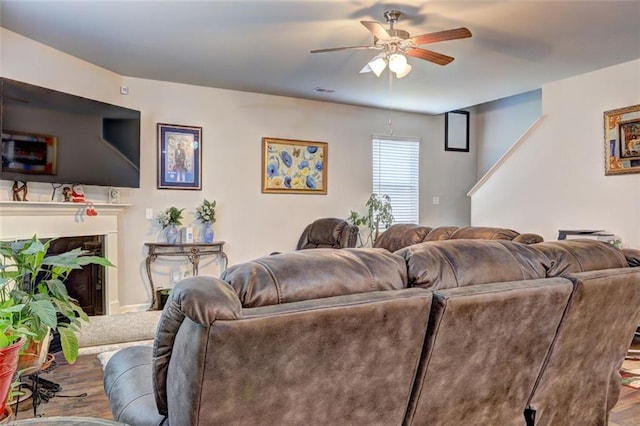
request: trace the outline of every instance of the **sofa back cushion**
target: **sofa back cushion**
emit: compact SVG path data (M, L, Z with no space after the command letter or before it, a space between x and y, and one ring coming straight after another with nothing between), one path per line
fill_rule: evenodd
M420 365L404 425L524 425L523 410L554 337L572 290L571 282L563 278L555 278L492 284L434 291L430 323Z
M446 240L440 241L426 242L401 249L395 253L404 258L407 264L408 282L409 286L436 289L459 287L487 283L544 278L551 263L545 255L527 245L509 241L495 240Z
M517 237L519 233L511 229L488 227L466 226L457 229L450 237L450 239L475 239L498 240L512 240Z
M586 239L576 239L572 240L550 241L534 244L530 246L542 253L552 262L548 272L548 276L562 276L572 273L615 268L628 267L628 262L624 253L612 245L606 242Z
M550 426L569 423L577 425L608 425L608 413L618 401L621 377L619 372L640 318L640 270L631 267L569 274L567 278L573 281L574 290L552 348L532 394L528 405L535 414L535 426ZM575 380L586 375L589 380Z
M448 240L451 236L458 228L457 226L440 226L432 229L425 238L424 241L433 241Z
M400 289L406 287L407 279L406 266L403 258L383 249L360 249L348 248L339 250L331 249L305 250L265 257L230 267L222 274L222 279L231 285L238 295L244 307L253 307L271 305L318 298L380 290Z
M391 226L380 235L375 241L373 246L376 248L383 248L389 251L393 252L405 247L423 242L432 229L433 228L412 224L404 223L402 224L395 224Z
M229 425L234 424L270 426L291 425L400 425L404 417L425 336L431 305L431 293L420 289L363 293L244 310L241 319L217 321L205 325L195 324L186 317L175 339L174 359L169 370L169 424Z

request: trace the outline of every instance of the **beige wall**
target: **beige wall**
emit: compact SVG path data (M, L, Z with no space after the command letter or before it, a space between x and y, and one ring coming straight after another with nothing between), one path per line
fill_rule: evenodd
M122 203L132 203L120 217L120 257L118 264L120 305L127 309L143 309L149 301L144 265L146 241L163 241L161 230L154 220L145 220L145 209L152 208L155 214L172 205L186 208L185 226L194 222L195 207L205 198L217 200L216 239L224 240L231 265L276 251L292 251L303 228L317 217L346 217L351 209L362 210L371 189L371 135L389 134L388 111L384 110L185 85L120 76L2 29L0 75L140 110L142 114L141 141L141 189L122 189ZM470 201L465 195L475 181L476 169L475 154L471 153L444 152L444 117L393 112L393 135L421 138L421 223L432 225L469 224ZM261 140L265 136L329 142L328 192L326 196L312 195L262 194L260 190L260 168ZM156 123L164 123L201 126L203 130L203 191L156 190ZM168 284L174 271L183 273L189 270L186 262L159 261L153 265L157 283ZM46 200L50 197L50 185L31 185L31 201ZM106 188L85 187L90 199L106 201ZM10 182L0 182L0 199L9 199ZM218 274L217 266L206 261L200 272ZM129 96L119 95L120 85L129 87ZM440 196L440 205L432 205L433 195Z
M559 229L603 229L622 237L623 246L640 248L640 175L604 176L603 111L640 104L640 59L586 74L547 84L542 89L542 121L528 137L475 193L472 198L471 221L473 225L498 225L542 234L545 239L557 239ZM499 132L501 128L494 128L493 132Z
M540 116L541 112L541 90L534 91L512 96L476 106L476 115L477 137L476 141L478 172L477 178L481 179L489 170Z

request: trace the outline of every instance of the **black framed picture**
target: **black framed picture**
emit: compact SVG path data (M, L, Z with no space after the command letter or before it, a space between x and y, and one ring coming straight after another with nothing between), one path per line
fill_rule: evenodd
M445 151L469 152L469 131L470 115L468 111L463 111L458 110L445 113Z
M202 127L177 125L158 123L157 127L158 141L158 189L180 189L201 190L202 131Z

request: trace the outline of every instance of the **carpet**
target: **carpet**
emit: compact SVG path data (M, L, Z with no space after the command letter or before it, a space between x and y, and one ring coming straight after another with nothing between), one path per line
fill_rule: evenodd
M105 347L105 350L97 355L97 357L100 362L102 366L103 372L110 358L120 350L126 347L135 346L153 346L153 340L145 340L147 341L128 342L116 345L110 345L110 347Z
M116 346L123 343L150 340L154 338L158 322L161 315L162 311L145 311L103 316L93 316L88 323L82 325L78 338L80 350L80 354L95 354L111 350L118 349L114 348L109 349L109 346Z
M627 357L624 361L620 372L622 377L622 385L624 385L636 389L640 389L640 359L632 358Z

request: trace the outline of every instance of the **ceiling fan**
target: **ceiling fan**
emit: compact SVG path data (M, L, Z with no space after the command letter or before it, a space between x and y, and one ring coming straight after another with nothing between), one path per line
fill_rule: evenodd
M453 40L471 37L471 32L465 27L419 35L413 37L406 31L393 28L402 14L399 10L388 10L384 14L390 29L385 29L383 25L376 21L359 21L374 35L373 45L340 47L313 50L309 53L322 53L354 49L379 50L383 52L375 56L359 73L373 72L379 77L388 64L390 69L399 79L405 76L411 71L411 65L407 63L407 55L443 66L453 61L453 57L418 47L418 46L442 41Z

